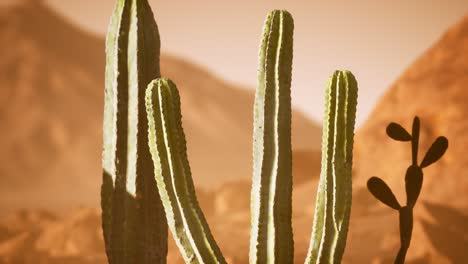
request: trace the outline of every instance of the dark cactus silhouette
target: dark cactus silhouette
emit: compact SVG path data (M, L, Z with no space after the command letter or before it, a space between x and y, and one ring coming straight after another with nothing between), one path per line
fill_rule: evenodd
M423 179L423 168L424 168L434 163L442 157L448 148L448 139L442 136L438 137L431 146L425 155L421 163L418 166L418 152L420 128L420 121L418 117L415 117L413 123L411 134L405 130L402 126L396 123L390 123L387 127L386 131L388 136L396 141L411 142L412 156L412 162L406 171L405 180L405 186L407 197L407 201L406 206L401 206L391 190L383 180L377 177L370 178L367 183L367 187L374 197L383 203L392 208L399 211L400 231L400 249L395 259L395 263L404 263L411 239L413 226L413 209L419 196L422 187Z

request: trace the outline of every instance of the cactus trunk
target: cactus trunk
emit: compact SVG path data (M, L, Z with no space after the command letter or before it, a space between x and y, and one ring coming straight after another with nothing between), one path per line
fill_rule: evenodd
M209 264L226 263L210 231L204 216L198 204L187 156L186 141L182 126L179 94L175 84L167 79L157 79L149 85L146 94L146 103L149 125L149 142L154 164L154 173L165 210L169 226L186 263L205 263Z
M109 263L166 263L167 247L167 226L163 208L158 193L153 175L153 166L148 145L148 128L144 100L146 86L151 80L160 76L159 59L160 41L157 27L147 0L118 0L109 27L106 44L106 80L104 113L103 182L101 193L102 214L104 239Z
M253 170L251 206L251 224L250 263L293 263L293 239L291 222L292 172L291 133L291 98L290 94L292 63L293 39L293 18L287 11L274 10L268 16L264 28L264 33L260 53L259 82L256 93L254 110L253 163Z
M353 75L347 71L336 71L329 80L326 92L326 106L323 129L322 158L322 167L317 198L312 236L306 263L340 263L345 247L349 223L352 194L352 154L356 108L357 104L357 83Z

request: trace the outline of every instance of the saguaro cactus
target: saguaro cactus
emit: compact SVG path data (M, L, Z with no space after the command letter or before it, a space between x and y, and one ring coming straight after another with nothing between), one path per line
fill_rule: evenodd
M253 172L251 202L251 224L250 263L293 263L293 239L291 221L292 172L291 141L291 99L290 94L293 48L293 18L287 11L274 10L268 16L264 28L264 33L260 53L259 77L254 106L253 159Z
M407 197L407 201L406 206L401 206L391 190L383 180L377 177L370 178L367 183L368 188L374 197L383 203L399 212L400 230L400 243L401 245L395 260L395 264L403 264L405 260L407 252L409 248L412 234L413 224L413 210L421 190L423 181L423 169L439 160L445 153L448 147L448 139L440 135L433 143L425 155L421 163L418 166L418 156L420 125L420 121L418 117L414 117L411 135L400 124L394 123L389 124L386 131L388 136L396 141L411 142L412 163L407 169L405 177L405 186Z
M157 79L149 85L146 94L146 104L149 123L149 141L155 169L154 173L165 210L169 226L186 263L226 263L217 245L212 236L203 214L198 204L197 199L186 152L186 142L181 121L180 100L177 88L173 82L167 79Z
M352 155L357 97L357 83L353 75L347 71L336 71L329 80L326 91L326 106L323 129L322 156L322 167L317 196L312 237L306 263L340 263L345 247L350 215L352 192Z
M107 37L106 48L107 57L104 120L103 173L103 182L101 196L103 228L106 251L110 263L166 263L167 247L167 225L153 174L153 166L148 145L148 128L144 100L146 87L151 80L160 76L159 60L160 42L158 31L152 12L146 0L118 0L111 20Z
M107 40L107 56L104 125L104 134L102 202L104 237L109 263L165 263L167 251L167 230L166 219L186 263L226 263L210 231L204 216L197 202L186 151L186 141L182 126L178 89L172 81L160 77L159 64L159 35L151 10L146 0L118 0L110 25ZM287 11L274 10L267 16L260 54L259 82L255 97L253 147L254 165L251 203L252 217L250 263L293 263L293 239L291 221L292 170L291 131L291 82L293 39L293 19ZM336 263L340 261L345 246L351 203L351 177L352 151L357 92L357 84L351 73L344 71L333 74L327 89L327 110L324 124L323 161L312 243L307 263Z

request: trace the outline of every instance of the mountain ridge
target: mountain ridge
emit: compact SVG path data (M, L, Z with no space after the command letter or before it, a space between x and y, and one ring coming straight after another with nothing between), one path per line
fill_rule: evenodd
M98 204L101 175L102 120L105 64L104 39L83 31L50 9L41 1L26 1L7 8L0 8L0 84L3 88L0 92L0 130L4 132L0 140L0 161L0 173L2 181L0 189L4 198L0 203L0 208L20 206L59 207L86 205L93 206ZM253 91L226 83L204 68L176 57L163 55L161 61L163 76L173 79L177 84L181 93L183 124L187 137L189 155L196 185L211 189L228 180L250 179L251 169L251 134L253 119ZM316 152L320 145L320 128L296 110L293 116L293 146L305 152ZM300 177L311 177L317 172L313 169L299 173ZM309 159L316 161L313 154Z

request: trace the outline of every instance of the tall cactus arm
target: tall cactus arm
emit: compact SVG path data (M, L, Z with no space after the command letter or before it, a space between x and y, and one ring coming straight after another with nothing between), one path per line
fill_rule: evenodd
M292 171L291 142L291 99L290 94L292 63L293 39L293 18L287 11L274 10L268 15L264 28L264 33L260 53L259 82L256 94L254 110L253 161L253 180L251 199L251 224L250 263L293 263L293 238L291 222Z
M349 223L352 193L352 154L357 98L357 83L353 75L347 71L336 71L329 80L326 91L326 106L323 129L322 158L322 169L319 184L312 236L306 263L340 263L344 251Z
M144 100L146 86L151 80L160 76L159 63L160 41L157 27L151 10L146 0L118 0L110 22L106 44L106 79L103 134L103 183L101 193L102 221L105 244L109 263L166 263L167 247L167 226L163 208L159 198L154 177L152 177L153 169L148 143L146 114Z
M168 223L178 246L181 251L186 263L226 263L212 235L202 212L198 204L186 152L186 142L181 121L180 100L177 88L173 82L167 79L157 79L149 85L146 94L146 103L149 126L149 143L154 164L154 173L165 210Z

